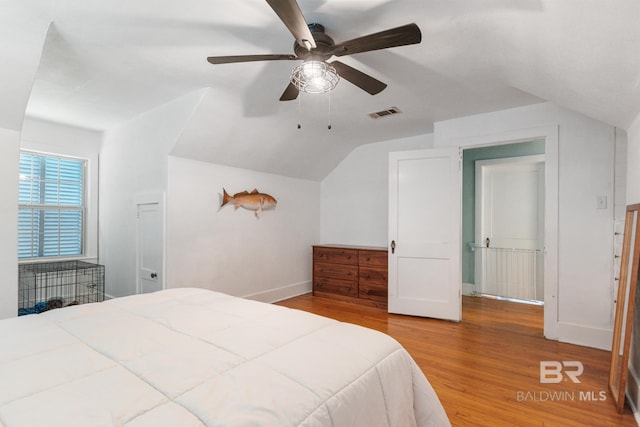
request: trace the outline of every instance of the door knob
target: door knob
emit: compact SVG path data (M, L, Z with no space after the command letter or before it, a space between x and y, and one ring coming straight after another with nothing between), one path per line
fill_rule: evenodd
M391 245L391 249L393 255L395 253L395 249L396 245L395 240L392 240Z
M157 276L158 275L154 272L153 271L150 275L152 279L155 279Z

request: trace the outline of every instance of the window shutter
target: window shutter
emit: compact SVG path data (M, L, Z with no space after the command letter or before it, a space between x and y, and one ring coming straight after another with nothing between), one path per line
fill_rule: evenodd
M86 161L55 156L49 156L25 152L20 154L20 164L18 232L18 259L48 257L83 255L85 204L84 174Z

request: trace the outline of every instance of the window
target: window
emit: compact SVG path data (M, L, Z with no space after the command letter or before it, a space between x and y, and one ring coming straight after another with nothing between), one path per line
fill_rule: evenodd
M85 195L85 178L86 160L21 151L20 155L19 178L18 252L19 259L28 259L50 257L64 257L84 255L84 228L86 212Z

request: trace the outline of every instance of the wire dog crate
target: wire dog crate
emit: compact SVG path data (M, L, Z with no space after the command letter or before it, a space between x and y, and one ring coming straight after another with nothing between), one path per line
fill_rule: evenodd
M56 262L25 264L19 265L18 308L18 315L37 313L51 309L72 305L104 301L105 284L104 275L104 266L82 261L62 261Z

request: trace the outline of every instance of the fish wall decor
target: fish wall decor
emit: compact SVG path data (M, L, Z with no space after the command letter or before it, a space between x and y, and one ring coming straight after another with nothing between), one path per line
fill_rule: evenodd
M234 204L236 210L240 207L250 210L254 210L256 218L258 219L263 210L273 208L276 206L277 202L275 198L270 195L265 193L261 193L256 189L250 192L245 191L237 193L232 196L229 195L223 187L223 198L221 206L222 207L228 204Z

